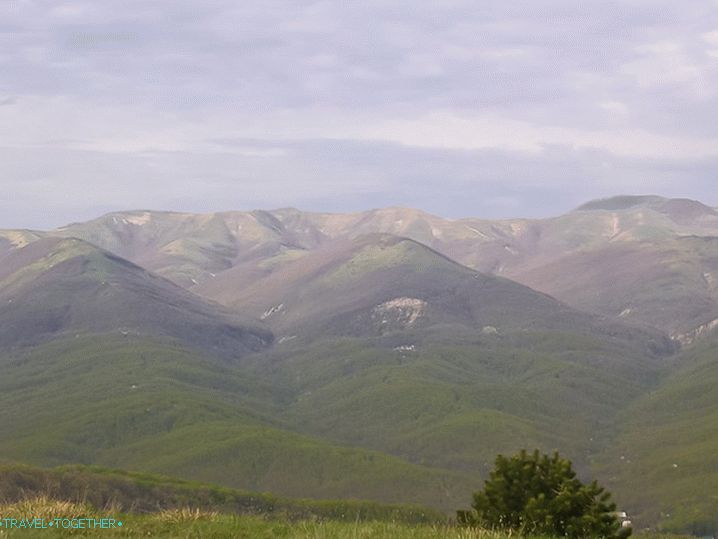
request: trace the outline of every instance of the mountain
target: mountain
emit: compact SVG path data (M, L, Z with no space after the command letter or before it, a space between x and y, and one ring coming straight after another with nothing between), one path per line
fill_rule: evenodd
M576 211L613 211L643 209L655 211L668 217L677 224L694 225L699 222L706 226L713 228L718 226L718 212L714 209L697 201L686 199L667 199L656 196L618 196L609 198L591 201L580 206Z
M557 449L573 460L582 477L598 477L640 525L706 533L714 529L711 492L715 490L713 362L718 314L714 282L718 266L716 210L692 200L624 196L590 202L567 214L550 219L446 220L417 210L390 208L351 214L314 214L291 209L199 215L143 211L121 212L47 232L1 231L0 239L0 408L0 452L7 457L44 466L72 462L145 470L291 496L364 497L387 502L421 502L447 511L462 506L490 469L495 455L524 448Z
M449 470L417 465L383 453L344 446L297 432L277 415L275 401L283 389L242 369L242 362L264 351L272 344L273 334L260 323L200 297L117 256L81 240L47 237L10 250L0 258L0 365L3 375L0 384L0 451L4 457L45 466L69 463L97 464L171 474L233 486L296 496L333 497L360 497L388 501L423 501L448 509L468 495L470 484Z
M216 356L162 338L130 335L106 334L58 338L42 345L0 352L0 409L0 453L4 458L41 466L77 463L153 472L249 490L299 497L368 499L399 502L417 502L448 510L468 497L473 481L446 470L417 465L382 453L344 446L298 433L273 417L272 395L280 389L241 370L235 362L216 361Z
M45 234L41 232L37 232L26 230L0 230L0 257L15 249L23 247L32 242L44 236Z
M43 238L6 253L0 260L0 347L37 343L61 336L111 332L115 333L172 337L196 347L217 351L235 357L264 348L272 341L272 333L257 322L248 322L236 314L190 293L176 285L110 253L78 239Z
M339 239L349 239L372 233L384 233L411 238L472 269L507 277L553 296L580 309L658 327L683 343L705 333L705 327L718 318L714 283L716 276L716 252L710 239L718 235L718 211L696 201L648 196L622 196L588 202L568 214L548 219L517 219L493 221L472 218L448 220L413 209L389 208L351 214L308 213L292 209L246 212L229 212L201 215L143 211L114 213L89 222L69 225L48 234L82 238L189 288L212 290L210 282L226 271L233 271L232 281L240 288L247 287L309 252Z
M685 350L658 386L638 399L622 413L616 427L617 436L611 448L599 460L601 473L606 476L609 488L623 500L639 524L646 526L659 521L665 530L692 534L697 536L713 534L718 528L716 510L718 483L718 395L715 390L718 379L718 363L715 352L718 340L713 337Z
M304 333L303 337L327 335L367 336L386 335L407 329L421 330L434 326L458 326L489 334L500 334L513 331L560 331L584 334L602 334L607 340L622 335L637 335L641 332L575 310L547 296L510 280L474 271L413 240L386 234L371 234L330 242L283 266L250 286L243 288L241 270L231 269L192 290L262 319L279 333ZM671 345L655 331L643 344L670 354Z
M167 212L134 211L110 214L89 222L72 224L50 232L55 236L80 238L166 277L187 288L216 274L235 266L242 266L256 273L262 273L262 265L268 264L275 257L278 261L291 256L294 251L314 246L319 239L313 239L313 231L287 230L272 213L263 211L218 213L205 215Z
M587 249L573 251L537 266L510 272L512 277L538 290L542 290L579 308L623 319L638 321L667 331L672 337L683 344L688 344L703 334L718 317L718 236L676 236L658 240L621 241Z
M329 242L284 265L249 287L235 285L234 276L242 277L239 270L229 270L195 289L200 293L264 319L279 339L268 353L250 358L245 364L256 376L284 389L285 396L277 405L279 418L299 431L338 443L384 452L423 465L454 470L487 472L496 453L537 446L550 450L561 446L586 472L590 455L602 450L602 439L619 410L638 394L652 387L657 372L673 349L672 343L659 332L576 311L550 297L504 278L478 273L413 240L386 234L372 234Z

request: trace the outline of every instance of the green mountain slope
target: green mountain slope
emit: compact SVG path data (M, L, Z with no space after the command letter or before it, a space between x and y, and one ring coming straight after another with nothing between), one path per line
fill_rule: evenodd
M231 269L199 290L262 318L280 337L271 352L247 360L256 375L286 389L286 395L278 405L281 417L296 429L340 443L388 452L417 463L466 471L486 471L496 453L514 451L522 447L562 448L586 468L589 456L601 450L617 412L638 394L653 386L663 355L672 352L672 344L659 332L621 324L577 311L547 296L505 279L475 272L414 241L400 237L376 234L328 244L275 271L251 287L236 292Z
M68 463L94 464L163 473L240 488L301 497L340 498L360 498L391 502L419 502L447 510L466 497L474 482L449 471L422 466L376 452L341 446L294 432L274 416L270 398L277 386L242 373L236 365L220 362L172 342L106 335L59 339L51 343L0 355L3 376L0 381L0 452L5 458L46 466Z
M285 265L246 290L234 285L235 272L229 270L196 291L261 318L277 332L293 337L298 335L305 340L328 335L366 336L387 335L409 329L418 330L440 325L468 328L488 334L516 331L556 331L600 335L608 340L643 339L642 346L670 353L671 345L657 332L643 331L579 312L545 295L503 278L482 274L460 265L414 240L388 235L373 234L329 244Z
M6 457L43 465L70 463L100 464L165 473L294 496L333 497L360 497L388 501L422 501L448 509L469 491L468 483L448 470L419 466L384 454L345 447L295 432L278 416L275 401L282 399L282 387L242 372L241 363L224 361L267 349L273 337L270 331L120 258L77 239L45 238L13 250L0 259L0 403L0 452Z
M718 427L718 362L716 358L716 340L712 339L701 343L685 351L677 361L678 369L667 373L665 378L657 388L638 400L625 410L616 426L618 436L611 450L601 457L598 469L610 479L609 488L615 491L630 509L638 523L644 525L659 522L665 529L703 535L715 534L718 529Z
M105 332L142 335L159 335L178 338L197 347L202 347L236 357L266 347L272 340L272 334L257 322L250 322L177 286L127 261L80 240L70 239L45 238L10 252L0 259L0 347L38 342L58 336Z

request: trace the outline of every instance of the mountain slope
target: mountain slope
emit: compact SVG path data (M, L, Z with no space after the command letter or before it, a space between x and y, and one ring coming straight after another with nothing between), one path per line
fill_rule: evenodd
M21 248L45 235L45 233L26 230L0 230L0 257L1 257L15 249Z
M42 465L70 463L99 464L166 473L246 488L297 496L332 497L361 497L389 501L422 501L448 509L467 496L470 486L450 470L419 466L385 454L347 447L292 431L291 426L277 417L275 400L281 400L282 387L242 371L241 362L216 361L220 358L241 357L245 360L268 347L273 335L257 322L249 323L235 314L137 266L79 239L43 238L6 253L0 260L0 364L3 374L0 384L0 451L6 457Z
M715 390L718 380L718 363L715 351L718 342L714 337L686 350L677 363L679 368L667 372L665 378L656 389L637 400L622 415L622 419L616 426L617 436L614 446L599 459L599 470L609 478L609 488L618 494L635 515L639 525L647 525L659 522L665 529L697 535L710 535L718 531L718 519L716 515L718 483L718 395Z
M51 232L54 236L80 238L129 260L141 266L168 278L185 287L189 287L234 266L244 266L247 271L263 274L262 264L275 257L280 258L317 245L322 235L315 231L300 231L288 229L271 213L265 211L194 214L167 212L132 211L109 214L85 223L75 223Z
M473 269L511 278L554 296L571 305L613 317L622 315L685 338L715 319L716 299L707 295L703 273L712 275L711 262L681 239L718 236L718 211L696 201L648 196L623 196L588 202L572 212L551 219L516 219L492 221L472 218L448 220L413 209L389 208L350 214L309 213L291 209L248 212L229 212L201 215L160 212L121 212L49 232L53 235L80 237L171 279L185 287L205 286L223 272L238 268L232 280L243 288L311 251L334 240L353 238L370 233L385 233L412 238ZM692 266L667 275L646 271L640 278L643 289L636 288L636 273L616 271L625 251L647 252L647 259L663 264L681 263L677 256L689 256ZM684 289L664 299L650 291L667 286ZM592 274L600 272L602 279L581 279L580 271L590 267ZM699 312L690 309L697 297L704 304ZM651 315L664 310L665 316Z
M449 471L416 465L384 454L335 444L291 431L286 424L274 419L270 395L281 389L244 372L234 363L220 361L167 340L107 334L56 339L49 343L0 354L0 409L0 452L4 458L45 466L73 463L94 464L161 473L246 489L299 497L358 498L400 502L420 502L448 510L467 497L473 482Z
M311 214L291 210L203 215L125 212L49 233L55 238L0 233L0 343L24 347L0 354L5 378L0 395L6 437L0 437L2 453L44 464L78 461L151 470L293 495L364 496L387 501L419 501L451 509L489 469L495 455L534 446L567 454L586 478L596 474L642 526L660 521L674 529L709 530L714 498L714 418L712 330L718 327L714 281L718 272L716 210L695 202L654 197L622 197L591 202L564 216L541 220L446 220L417 211L394 208L347 215ZM226 304L222 308L83 241L58 238L75 233L158 271L199 294ZM669 357L674 345L652 324L685 345L681 357ZM269 347L270 332L232 312L262 319L277 337ZM213 346L227 335L217 325L243 328L238 337L232 331L220 351ZM496 275L509 276L559 298L563 302ZM213 356L237 352L240 362L217 362ZM261 339L257 346L246 344L247 333ZM28 409L31 421L16 421Z
M683 344L688 344L703 332L700 328L718 319L718 237L685 236L656 241L622 242L595 249L570 253L544 265L512 274L514 278L534 288L545 291L580 308L630 320L635 320L664 329Z
M635 397L653 386L655 375L673 345L659 332L626 325L576 311L554 299L506 279L475 272L414 241L396 236L374 234L327 244L286 265L250 287L237 290L231 269L199 288L201 292L262 318L278 335L278 344L264 355L251 357L246 364L257 376L285 389L287 395L277 404L280 417L297 430L335 442L386 452L419 464L452 469L487 472L495 454L538 445L547 450L558 448L571 455L585 471L590 455L599 452L607 441L615 414Z
M233 313L184 290L176 285L116 256L77 239L44 238L10 252L0 259L0 347L34 343L64 335L112 332L130 334L173 337L191 345L235 357L264 348L272 341L272 334L258 323L245 321Z
M409 239L388 235L370 234L353 239L333 242L283 266L244 290L234 284L235 271L230 270L196 289L200 293L259 317L280 333L303 333L307 335L343 335L364 336L383 335L407 329L422 329L439 325L456 325L490 334L515 331L558 331L602 334L606 339L643 336L645 347L670 351L670 345L656 332L644 332L606 321L574 310L545 295L506 279L479 273L454 262L428 247Z

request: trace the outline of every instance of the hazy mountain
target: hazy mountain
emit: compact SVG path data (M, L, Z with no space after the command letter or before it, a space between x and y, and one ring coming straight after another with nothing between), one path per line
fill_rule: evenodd
M311 251L301 258L286 263L267 276L244 289L242 271L236 267L195 288L197 292L262 319L285 338L334 335L363 336L387 335L409 329L456 325L489 335L515 331L559 331L598 335L608 340L643 335L647 352L649 345L655 353L670 353L671 345L657 332L641 331L577 311L545 295L510 280L474 271L413 240L386 234L369 234L350 239L337 240Z
M238 356L265 348L272 340L272 334L257 322L248 322L231 312L190 293L169 281L81 240L74 239L44 238L9 252L0 259L0 347L35 343L65 335L112 332L125 334L173 337L200 348L231 356Z
M413 209L391 208L351 214L306 213L291 209L199 215L158 212L122 212L52 231L53 235L78 236L188 287L198 285L200 291L214 289L206 283L232 268L234 285L241 290L310 251L337 239L352 238L371 233L385 233L412 238L471 268L508 277L582 309L656 326L687 342L705 331L700 328L718 318L718 304L715 297L716 255L713 242L702 239L718 236L718 212L696 201L648 196L624 196L589 202L570 213L551 219L517 219L497 221L470 219L447 220Z
M44 233L25 230L0 230L0 256L1 256L15 249L23 247L32 242L44 236Z
M444 219L415 210L392 208L345 215L307 213L292 209L200 215L146 211L117 213L49 232L0 231L0 355L3 416L2 454L40 464L81 462L155 471L292 495L368 497L385 501L418 501L449 509L478 482L477 473L485 475L496 453L528 447L559 449L575 461L580 471L609 482L620 503L646 525L662 521L683 529L709 516L714 460L704 454L713 450L712 345L718 318L718 213L699 202L647 196L594 200L561 217L536 220ZM674 482L664 468L673 460L686 475ZM20 410L31 410L30 419L19 423ZM239 362L216 361L230 355L243 357ZM685 492L680 504L671 498L673 492ZM75 392L78 382L92 389ZM674 356L676 340L685 348Z
M278 406L278 415L295 429L336 442L385 452L420 464L457 470L486 472L495 454L526 446L563 447L585 472L591 455L599 451L618 411L637 395L652 387L658 372L673 347L661 333L579 312L552 298L504 278L478 273L415 241L386 234L372 234L330 242L289 263L247 288L235 288L232 269L199 287L200 291L262 318L278 335L278 344L267 354L250 358L254 374L286 392Z

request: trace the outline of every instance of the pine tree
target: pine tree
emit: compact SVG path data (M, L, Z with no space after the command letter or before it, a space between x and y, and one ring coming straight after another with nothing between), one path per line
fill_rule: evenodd
M624 538L631 534L630 528L622 528L615 516L615 504L611 503L609 493L594 481L586 485L576 478L571 462L555 453L550 457L535 450L531 455L524 450L511 457L499 455L483 491L473 495L473 511L458 511L457 516L460 523L500 529L515 530L528 534L546 534L573 538L588 537Z

